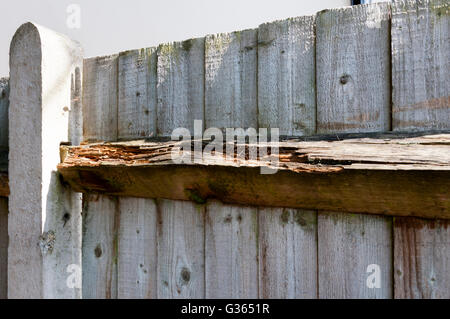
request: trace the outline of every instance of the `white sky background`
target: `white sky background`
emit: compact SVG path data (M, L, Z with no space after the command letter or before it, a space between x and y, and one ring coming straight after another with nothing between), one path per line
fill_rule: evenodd
M25 22L31 21L64 34L80 42L84 49L85 57L104 55L119 52L125 50L156 46L161 43L184 40L194 37L199 37L210 34L254 28L262 23L285 18L312 14L323 9L349 5L351 0L161 0L2 0L0 24L0 77L9 75L9 47L12 37L19 26ZM81 29L68 29L66 22L68 15L66 11L69 4L79 4L81 9Z

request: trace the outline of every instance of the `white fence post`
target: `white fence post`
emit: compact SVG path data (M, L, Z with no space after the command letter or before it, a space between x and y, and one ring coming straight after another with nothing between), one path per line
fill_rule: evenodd
M59 147L61 142L79 143L82 134L81 115L81 75L83 60L81 47L76 43L52 31L32 23L26 23L19 28L13 38L10 49L10 100L9 123L9 176L10 186L8 231L9 235L8 268L8 298L80 298L82 293L76 278L81 272L81 195L74 193L64 185L56 170L56 165L60 162Z

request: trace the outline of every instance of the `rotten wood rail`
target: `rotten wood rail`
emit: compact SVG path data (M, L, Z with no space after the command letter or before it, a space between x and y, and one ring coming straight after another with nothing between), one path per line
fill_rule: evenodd
M450 132L440 132L439 134L415 133L351 134L282 140L279 144L279 163L269 163L270 155L248 161L248 152L255 144L240 145L245 149L247 159L237 158L227 159L225 155L226 143L223 144L223 153L203 157L201 163L177 164L170 158L172 150L181 146L180 142L137 141L89 144L78 146L61 146L61 162L57 168L65 181L76 191L105 193L113 195L182 200L192 200L200 204L211 198L234 204L328 210L338 210L350 212L433 218L450 218ZM270 167L278 169L275 174L261 174L260 167ZM210 141L202 141L204 146Z

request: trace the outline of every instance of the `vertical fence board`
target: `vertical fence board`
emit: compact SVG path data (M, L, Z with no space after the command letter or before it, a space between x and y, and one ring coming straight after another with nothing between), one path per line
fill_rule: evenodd
M118 96L118 54L109 56L92 58L84 60L83 84L83 133L84 141L116 141L118 136L117 130Z
M83 298L91 299L104 298L117 298L117 264L118 248L117 235L119 224L119 210L117 198L100 195L84 195L83 220L83 285L82 290Z
M392 48L393 130L413 130L450 129L450 44L449 37L450 27L449 2L445 0L427 1L394 1L392 5L392 21L391 36Z
M393 97L393 130L411 130L416 131L434 129L450 129L450 102L449 98L450 84L449 73L450 59L448 35L449 29L449 5L447 1L408 1L397 1L392 4L392 75ZM448 273L450 266L450 234L447 221L428 221L415 218L395 218L394 231L394 262L395 298L449 298L450 277Z
M257 234L258 230L257 209L244 207L225 205L219 202L212 201L207 204L205 231L206 259L205 269L206 287L206 298L258 298L258 259L257 254L258 238Z
M83 298L117 298L117 272L119 212L118 197L98 196L85 194L83 199L85 203L83 211ZM83 141L116 141L118 137L118 61L119 55L111 55L111 56L92 58L84 60L83 92Z
M119 197L120 223L118 237L118 298L157 298L157 293L157 209L154 200L128 197ZM157 119L157 57L156 48L151 48L124 52L119 55L119 74L118 129L119 139L135 139L155 136Z
M312 211L304 211L292 209L276 208L260 208L258 212L259 216L259 294L260 298L317 298L317 213Z
M358 214L351 214L336 212L319 212L318 220L319 282L319 298L392 298L392 228L391 219L387 219L381 216L377 216ZM370 264L377 264L380 268L380 288L371 288L367 287L367 280L371 273L367 271Z
M8 198L0 198L0 299L7 299L7 274L8 244Z
M161 200L158 204L158 246L157 250L158 258L157 283L158 298L204 298L205 287L204 268L204 207L189 202L166 200Z
M144 49L121 52L118 59L118 93L118 139L144 138L156 135L156 48L149 48Z
M221 129L234 127L247 128L257 128L257 30L245 30L243 31L226 34L212 35L207 36L205 41L205 128L216 127Z
M118 298L156 298L157 286L156 273L157 275L157 242L156 238L157 230L157 210L156 205L153 199L149 199L122 197L119 199L120 217L118 239Z
M163 44L158 47L158 82L157 86L158 98L158 135L169 136L175 128L182 127L186 128L193 132L194 120L203 120L204 106L204 38L197 38L181 42L177 42L170 44Z
M424 220L416 218L407 217L405 218L395 218L394 225L394 260L395 298L411 298L416 299L421 298L446 299L450 299L450 277L449 273L450 267L450 222L442 220Z
M389 130L390 126L390 80L389 3L377 3L369 5L361 5L336 9L325 10L318 13L316 20L316 25L317 107L317 129L318 133L369 132Z
M261 25L258 30L258 126L265 128L280 128L280 135L311 135L315 133L316 117L315 66L315 49L314 16L305 16Z
M390 81L389 3L378 3L322 11L318 13L316 20L317 110L317 129L318 133L384 131L390 128ZM319 298L392 298L392 256L391 233L392 219L388 217L366 216L356 214L319 212L318 225L319 289ZM369 264L376 264L380 266L382 279L381 288L367 288L366 279L371 273L365 273Z
M204 209L190 202L169 200L164 200L158 203L158 240L158 250L157 286L158 298L204 298ZM157 51L157 94L158 98L157 107L157 136L170 136L174 128L183 127L189 129L193 135L194 120L203 120L204 106L204 38L199 38L160 46Z

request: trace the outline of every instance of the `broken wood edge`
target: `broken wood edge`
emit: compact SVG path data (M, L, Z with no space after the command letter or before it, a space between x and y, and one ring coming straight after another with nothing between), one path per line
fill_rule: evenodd
M109 194L109 195L194 201L199 204L203 204L210 199L216 199L225 203L243 205L342 211L358 213L450 219L450 171L366 170L341 170L337 172L318 173L314 172L295 172L283 170L271 175L261 175L258 167L232 167L212 165L206 166L180 165L159 166L148 166L58 167L64 181L77 192Z

